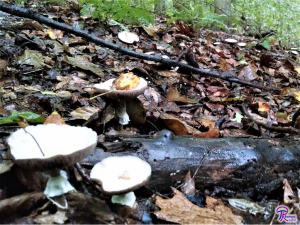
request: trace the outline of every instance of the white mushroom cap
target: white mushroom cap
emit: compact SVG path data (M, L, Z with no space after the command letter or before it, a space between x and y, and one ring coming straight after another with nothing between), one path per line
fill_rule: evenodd
M148 163L137 157L133 156L122 156L120 157L109 157L96 164L91 171L90 178L95 181L99 183L103 192L107 194L121 194L135 190L143 186L147 183L150 178L151 174L151 167Z
M97 143L97 133L86 127L78 127L66 125L48 124L44 125L28 126L24 129L20 129L13 133L7 140L10 149L10 153L15 160L15 163L24 168L38 170L49 170L57 168L60 168L72 165L84 158L93 151Z
M239 42L238 45L240 47L245 47L247 44L244 42Z
M105 82L99 84L95 84L94 87L98 91L101 93L109 92L111 93L107 93L105 96L113 99L128 98L134 98L143 93L147 88L147 81L141 77L137 86L138 87L128 90L113 90L112 87L115 78L112 79L110 79Z
M119 32L118 35L119 40L120 40L125 43L128 44L133 44L135 42L139 42L139 38L137 34L131 32L125 31L121 31L123 32Z
M232 44L234 44L238 42L236 39L228 38L229 39L225 39L225 42Z

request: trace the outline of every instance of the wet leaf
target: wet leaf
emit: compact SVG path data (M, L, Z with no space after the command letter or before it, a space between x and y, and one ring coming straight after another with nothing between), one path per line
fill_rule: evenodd
M99 108L95 107L87 106L83 106L85 107L78 108L70 113L73 118L88 120L93 114L98 112L99 110Z
M153 37L158 37L157 32L158 32L160 28L159 26L154 26L156 25L149 24L148 26L142 25L143 29L145 30L147 34Z
M294 69L299 75L300 73L300 68L298 67Z
M284 88L283 88L280 93L280 95L285 96L292 96L297 100L300 102L300 90L297 91L292 88L288 87Z
M170 130L176 135L180 135L197 134L201 132L198 130L188 125L183 121L173 116L169 115L165 113L166 114L161 115L160 117L164 122L168 128Z
M62 124L66 124L62 117L55 111L50 115L49 115L44 123L45 124L56 124L60 125Z
M46 213L48 214L46 214L44 213L35 217L34 222L38 224L65 224L63 223L69 219L66 217L66 213L67 212L58 210L55 214Z
M193 178L191 177L191 173L189 170L188 173L187 173L182 186L181 189L181 191L185 194L195 194L196 192L195 186L195 182Z
M46 120L45 119L44 117L39 115L32 112L24 112L12 111L11 115L7 117L1 117L0 120L0 125L7 124L12 124L20 122L18 121L26 120L27 122L34 123L42 123Z
M200 122L201 125L208 128L214 128L215 126L215 122L211 120L203 118L195 118L196 121Z
M46 31L47 33L51 39L59 39L63 38L63 31L55 29L54 30L50 28L46 29Z
M269 50L271 49L271 44L269 40L267 39L264 40L260 43L258 44L260 45L266 49Z
M219 138L220 134L220 131L218 129L212 128L210 129L208 130L210 131L200 133L200 134L193 135L194 137L199 138Z
M78 55L74 57L72 57L64 56L64 57L63 61L67 63L72 65L73 66L80 68L84 70L90 71L99 76L102 76L103 74L103 70L99 66L92 63L84 56L80 56Z
M47 95L56 95L56 93L52 91L41 91L42 94Z
M166 99L169 101L176 101L180 102L189 103L195 104L199 102L197 99L191 99L180 95L177 89L175 88L169 88L168 91Z
M283 182L284 195L284 199L283 199L285 204L289 204L297 202L296 201L296 197L287 179L284 179Z
M266 208L259 205L258 204L248 200L242 199L228 199L228 202L234 207L242 211L248 212L254 215L258 214L256 213L265 214L269 214L268 210Z
M161 96L154 88L150 87L151 88L146 89L144 93L144 95L148 101L153 101L154 99L155 103L160 103L162 101L162 97Z
M30 65L34 67L35 69L42 68L44 65L43 56L40 52L27 49L26 49L23 54L18 58L17 63L21 65Z
M239 73L238 78L243 79L241 80L251 81L257 79L258 77L257 72L256 74L257 69L258 68L256 68L250 64L248 65L243 67L243 68Z
M161 210L153 213L160 219L171 222L182 224L242 224L242 217L238 216L235 216L229 208L224 206L222 202L217 200L210 197L206 198L207 207L201 208L188 201L184 195L184 194L173 188L174 196L172 199L164 199L159 196L155 196L155 203Z

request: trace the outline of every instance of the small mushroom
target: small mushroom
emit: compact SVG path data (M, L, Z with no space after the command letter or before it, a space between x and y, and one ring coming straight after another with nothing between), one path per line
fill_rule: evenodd
M130 120L128 115L126 111L126 102L144 93L144 92L147 88L147 82L145 79L141 78L140 77L138 85L134 88L127 90L115 90L113 86L113 81L114 83L115 79L110 79L103 83L97 84L94 85L94 88L101 93L108 93L104 95L107 97L118 101L118 104L116 108L116 115L119 119L119 124L124 125L128 124Z
M244 42L239 42L238 45L240 47L245 47L247 44Z
M151 167L148 163L137 157L133 156L122 156L118 157L109 157L96 164L91 171L90 177L93 181L97 182L100 186L102 191L107 194L112 194L112 202L132 207L135 202L135 197L133 191L143 186L147 183L150 178L151 174Z
M133 44L135 42L139 42L139 38L137 34L131 32L125 31L121 31L123 32L118 33L118 36L119 40L120 40L125 43L128 44Z
M38 171L50 171L50 179L48 180L46 189L44 193L47 197L61 208L66 208L67 204L64 199L64 205L59 204L50 198L61 196L70 191L75 190L68 181L66 177L61 175L60 169L64 167L70 166L83 159L93 151L97 143L97 133L88 128L84 127L76 127L67 125L47 124L28 127L16 131L6 140L10 148L10 153L16 164L23 168Z
M225 39L225 43L226 42L230 44L234 44L238 42L237 41L236 39L228 38L229 39Z

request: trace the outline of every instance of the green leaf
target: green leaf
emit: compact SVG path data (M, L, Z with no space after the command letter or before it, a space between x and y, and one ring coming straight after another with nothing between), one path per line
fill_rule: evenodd
M271 48L271 44L268 39L266 39L262 42L258 44L268 50L272 49Z
M31 123L43 123L46 119L46 118L40 115L36 114L32 112L20 112L19 115L20 118L22 118Z
M51 91L41 91L41 94L48 95L57 95L55 92Z
M231 121L236 121L237 123L241 123L241 121L243 117L240 113L236 112L235 117L234 119L231 119Z
M7 124L13 124L18 122L22 120L23 119L31 123L43 123L46 119L46 118L38 114L31 112L28 111L24 112L12 111L11 115L7 117L4 117L0 118L0 125Z

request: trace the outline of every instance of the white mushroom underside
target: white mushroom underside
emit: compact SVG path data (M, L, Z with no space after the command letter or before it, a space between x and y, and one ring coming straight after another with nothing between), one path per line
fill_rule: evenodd
M96 164L93 168L90 175L91 179L101 183L104 192L120 192L123 190L131 189L132 187L137 186L146 181L150 177L151 173L151 168L149 164L141 159L137 157L131 156L123 156L121 157L110 157L106 158L99 163Z
M10 147L11 154L13 155L15 159L32 159L37 158L41 159L48 158L58 155L68 155L80 150L84 149L96 143L97 139L97 133L88 128L84 127L77 127L66 125L47 124L45 125L29 126L25 128L28 133L21 129L13 133L8 139L8 143ZM45 155L42 154L41 149ZM35 143L38 142L39 146ZM34 141L33 136L35 139Z

